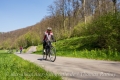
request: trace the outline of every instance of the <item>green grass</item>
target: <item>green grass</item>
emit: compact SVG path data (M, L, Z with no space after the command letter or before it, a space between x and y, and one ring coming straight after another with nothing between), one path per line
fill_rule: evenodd
M0 74L1 72L0 76L0 80L62 80L62 79L61 77L50 72L45 71L44 69L38 66L37 65L30 62L26 60L23 60L23 59L19 57L14 54L2 53L0 53Z
M0 50L0 53L13 53L17 51L14 49L9 50L5 49L6 50Z
M73 57L78 58L85 58L94 59L105 60L120 61L120 52L117 52L117 50L113 50L109 48L110 49L104 50L106 49L99 50L101 49L94 49L90 48L89 44L87 45L85 44L84 46L83 42L84 44L83 39L86 37L76 37L68 39L64 40L61 40L57 42L55 43L57 44L53 43L53 44L55 47L57 52L57 56ZM37 51L33 54L42 54L42 45L39 45L37 48Z
M8 51L6 50L0 50L0 53L4 53Z
M108 51L110 50L92 50L90 51L86 49L86 50L79 51L73 50L75 51L58 51L57 54L59 56L74 57L79 58L86 58L90 59L103 60L109 60L116 61L120 61L120 53L115 51L110 51L112 50Z

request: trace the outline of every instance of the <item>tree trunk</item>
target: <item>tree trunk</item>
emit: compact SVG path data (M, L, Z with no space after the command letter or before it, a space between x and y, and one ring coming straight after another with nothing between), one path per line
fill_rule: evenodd
M116 6L117 0L112 0L113 2L113 9L114 13L116 13L116 9L117 11Z
M84 21L86 25L86 3L85 5L86 1L87 0L84 0L83 3L84 15Z

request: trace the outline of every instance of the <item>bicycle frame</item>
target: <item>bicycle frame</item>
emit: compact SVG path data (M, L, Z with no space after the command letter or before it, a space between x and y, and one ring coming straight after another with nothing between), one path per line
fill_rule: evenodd
M52 45L50 41L46 42L45 50L45 54L43 54L43 60L46 55L46 57L45 61L46 60L48 55L50 59L53 63L55 61L56 57L56 52L55 50L54 53L51 53L51 49L53 52L53 49L56 50L55 49ZM54 57L52 61L52 56L50 55L53 55L54 54Z
M45 47L47 55L48 55L52 46L50 41L48 41L47 43L46 41L46 46Z

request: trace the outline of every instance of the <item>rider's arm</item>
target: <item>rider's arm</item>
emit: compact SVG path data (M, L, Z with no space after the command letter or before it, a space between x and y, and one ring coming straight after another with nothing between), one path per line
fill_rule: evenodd
M56 41L53 35L51 35L52 40L56 42Z

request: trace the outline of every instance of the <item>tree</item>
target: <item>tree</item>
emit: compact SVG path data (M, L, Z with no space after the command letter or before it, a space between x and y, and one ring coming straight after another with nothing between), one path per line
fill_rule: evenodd
M112 0L113 2L113 7L114 13L116 13L116 9L117 11L116 6L117 0Z

